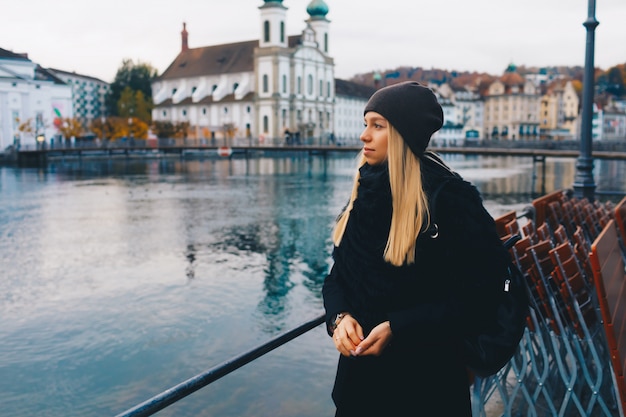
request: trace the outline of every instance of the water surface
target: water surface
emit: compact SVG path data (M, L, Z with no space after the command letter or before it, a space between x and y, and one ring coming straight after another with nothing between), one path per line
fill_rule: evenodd
M354 155L328 157L293 156L248 159L57 161L44 168L0 168L0 385L0 416L93 416L114 415L322 313L321 284L330 264L330 228L349 195L354 169ZM164 416L322 416L334 413L330 395L338 354L321 326L159 413ZM548 160L544 170L527 158L453 157L445 159L468 180L474 181L486 198L485 204L494 217L512 209L521 210L539 193L571 187L575 173L574 160ZM624 163L595 161L598 190L626 190Z

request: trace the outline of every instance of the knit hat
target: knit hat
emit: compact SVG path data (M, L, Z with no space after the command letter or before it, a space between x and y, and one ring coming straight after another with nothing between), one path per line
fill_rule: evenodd
M413 153L418 157L423 154L433 133L440 129L443 124L443 111L434 93L428 88L414 81L407 81L382 88L374 93L370 98L364 109L364 114L370 111L376 112L386 118L389 122L400 134Z

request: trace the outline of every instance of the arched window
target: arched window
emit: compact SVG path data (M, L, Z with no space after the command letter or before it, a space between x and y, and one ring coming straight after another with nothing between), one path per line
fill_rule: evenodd
M263 76L263 92L266 93L269 91L269 83L268 76L269 75L265 74Z
M280 24L280 42L283 43L285 42L285 25L284 21L281 21Z
M328 53L328 33L324 33L324 52L327 53Z
M268 133L269 129L269 121L268 116L264 116L263 119L263 129L264 133Z
M268 21L264 21L264 42L269 42L270 40L270 22Z

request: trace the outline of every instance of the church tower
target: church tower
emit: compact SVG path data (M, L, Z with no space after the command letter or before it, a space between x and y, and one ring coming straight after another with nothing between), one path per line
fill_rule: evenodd
M282 4L283 0L264 0L264 4L260 8L261 32L259 42L259 46L255 51L256 100L256 111L259 140L268 140L281 137L288 128L290 83L290 52L288 48L288 40L285 21L287 8Z
M326 55L329 55L329 25L330 21L325 17L328 13L329 9L324 0L312 0L307 7L307 12L310 17L307 22L315 32L315 37L319 50Z
M282 0L264 0L264 5L260 6L261 14L261 35L259 45L261 48L274 46L283 47L288 47L285 20L287 8L282 4Z

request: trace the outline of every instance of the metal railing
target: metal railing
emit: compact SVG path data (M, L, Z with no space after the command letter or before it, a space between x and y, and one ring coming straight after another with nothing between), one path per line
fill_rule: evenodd
M137 417L150 416L198 390L223 377L250 362L294 339L325 322L325 315L321 315L316 318L272 339L264 344L231 359L221 364L195 376L117 415L116 417Z

